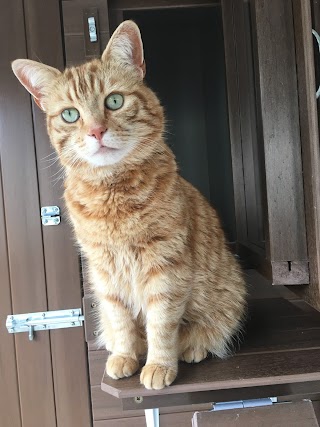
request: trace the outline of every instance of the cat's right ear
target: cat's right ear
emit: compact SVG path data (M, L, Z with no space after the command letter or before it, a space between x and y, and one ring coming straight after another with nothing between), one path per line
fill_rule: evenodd
M38 106L45 112L45 108L43 104L43 96L50 82L61 74L60 71L52 67L39 63L35 61L24 59L19 59L12 62L12 69L14 73L20 82L29 92L33 97Z
M122 22L114 32L105 50L102 55L102 61L106 61L113 59L119 63L126 67L132 67L137 70L141 79L143 79L146 72L146 68L144 58L143 45L139 28L133 21L129 20Z

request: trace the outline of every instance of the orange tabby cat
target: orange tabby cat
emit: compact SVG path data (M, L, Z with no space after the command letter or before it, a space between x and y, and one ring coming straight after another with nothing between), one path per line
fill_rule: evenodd
M92 285L99 304L102 337L107 349L111 351L106 367L107 374L116 379L132 375L138 370L140 356L147 352L147 359L141 373L141 382L148 388L160 389L171 384L176 377L179 359L188 362L200 362L210 353L222 358L226 356L232 339L239 330L245 307L245 285L236 261L227 248L224 235L216 213L201 194L178 174L175 157L163 140L164 121L163 110L157 97L143 82L145 71L142 42L138 27L132 21L125 21L114 33L101 58L77 67L66 69L63 73L51 67L29 60L17 60L12 63L14 74L33 96L37 104L46 112L48 133L66 171L65 199L78 242L87 257Z

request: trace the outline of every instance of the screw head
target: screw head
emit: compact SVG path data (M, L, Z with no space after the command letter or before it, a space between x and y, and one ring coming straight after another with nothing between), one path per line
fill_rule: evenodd
M134 402L138 404L142 403L143 401L143 397L141 396L136 396L138 397L134 397Z
M48 223L48 219L43 219L43 223L46 224Z
M54 221L57 225L59 222L59 218L55 218Z
M47 209L45 207L43 210L43 213L47 213Z
M75 326L75 322L71 322L71 325L74 326Z
M93 331L93 335L96 336L98 336L98 331Z
M43 325L43 329L46 329L47 325Z
M14 331L14 328L10 328L9 331L11 333L15 332Z
M97 307L96 306L96 303L92 303L91 306L93 308Z
M56 206L54 209L55 212L58 212L59 210L58 206L57 208Z
M42 313L42 317L44 318L45 317L45 313Z

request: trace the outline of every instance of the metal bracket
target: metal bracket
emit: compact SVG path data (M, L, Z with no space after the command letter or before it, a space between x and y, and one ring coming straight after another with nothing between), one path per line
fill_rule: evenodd
M96 26L95 17L91 16L92 17L88 17L88 22L89 38L91 43L97 42L98 38L97 37L97 30Z
M257 407L267 406L272 405L277 402L277 398L276 397L273 397L269 398L253 399L245 400L215 403L212 410L215 411L244 408Z
M53 225L59 225L61 221L60 216L60 208L57 206L45 206L41 208L41 214L42 224L46 226Z
M6 326L9 333L29 332L29 340L32 341L34 337L34 332L41 330L48 330L66 328L82 326L84 319L81 308L53 311L30 313L11 315L7 316Z

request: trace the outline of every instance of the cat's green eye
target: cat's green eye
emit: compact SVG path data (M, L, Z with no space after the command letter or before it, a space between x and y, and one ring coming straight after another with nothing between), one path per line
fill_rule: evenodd
M115 93L110 95L105 99L105 107L111 110L116 110L121 108L124 102L124 97L120 94Z
M68 123L74 123L78 120L80 116L79 111L75 108L70 108L62 111L61 115L64 121Z

